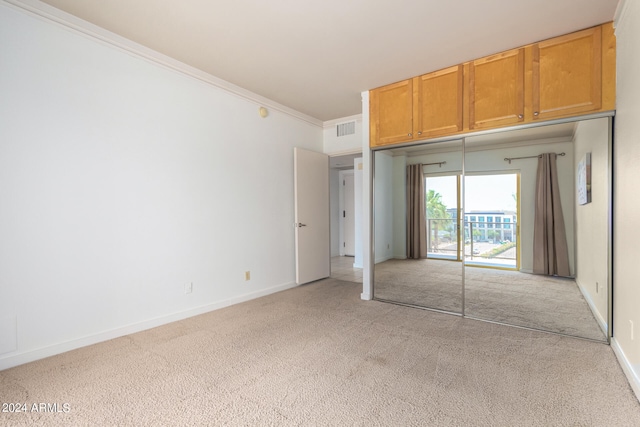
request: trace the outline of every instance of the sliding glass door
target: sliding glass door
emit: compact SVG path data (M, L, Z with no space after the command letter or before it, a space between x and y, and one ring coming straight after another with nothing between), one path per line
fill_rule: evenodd
M519 175L515 173L497 173L495 174L469 175L465 176L465 187L467 195L463 228L463 233L459 233L458 221L460 217L461 179L460 175L433 175L425 174L425 189L427 233L427 258L445 260L462 261L464 246L464 258L466 265L491 268L517 269L519 265L518 236L518 212L517 205L519 186Z
M470 266L515 269L519 269L518 232L518 212L519 174L515 173L493 173L491 174L474 175L466 174L465 179L465 219L464 223L465 253L465 265Z
M461 260L460 241L457 222L460 215L460 175L446 175L432 176L425 174L427 235L427 258L459 261Z

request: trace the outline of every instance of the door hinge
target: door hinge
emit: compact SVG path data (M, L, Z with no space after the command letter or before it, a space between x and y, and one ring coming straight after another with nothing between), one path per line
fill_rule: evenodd
M343 247L346 247L346 242L343 242Z
M346 184L346 182L344 179L343 181L343 186L347 185Z
M343 210L343 218L347 217L346 216L346 211Z

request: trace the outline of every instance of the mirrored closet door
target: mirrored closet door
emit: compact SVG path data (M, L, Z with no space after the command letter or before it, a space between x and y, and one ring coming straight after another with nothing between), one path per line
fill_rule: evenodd
M374 151L374 298L381 300L464 315L468 317L606 342L610 315L610 276L611 138L612 118L604 117L595 119L485 134L452 141L421 144Z
M462 284L461 239L459 234L460 202L460 192L463 158L462 141L453 141L378 151L374 153L374 236L375 254L374 277L374 299L456 313L462 313Z

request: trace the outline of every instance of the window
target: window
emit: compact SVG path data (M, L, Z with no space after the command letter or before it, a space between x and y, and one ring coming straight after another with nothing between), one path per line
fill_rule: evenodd
M504 218L504 222L503 227L505 229L509 229L511 228L509 222L510 224L510 219L508 218Z
M485 218L484 216L480 216L479 215L478 220L480 223L479 225L478 223L478 226L484 228L485 226Z
M488 216L487 219L487 228L493 228L493 218L492 216Z

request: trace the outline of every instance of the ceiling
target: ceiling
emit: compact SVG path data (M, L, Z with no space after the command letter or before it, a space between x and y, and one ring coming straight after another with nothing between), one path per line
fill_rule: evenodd
M361 92L376 87L512 48L613 20L618 0L350 0L323 0L319 1L279 0L268 2L253 0L43 0L48 4L217 77L322 121L361 114Z

